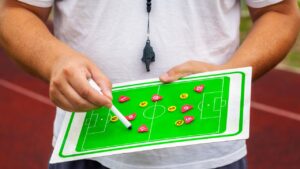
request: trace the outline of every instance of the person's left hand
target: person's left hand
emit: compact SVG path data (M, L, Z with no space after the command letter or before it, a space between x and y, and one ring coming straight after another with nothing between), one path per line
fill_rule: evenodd
M179 79L179 78L187 76L192 74L210 71L219 70L223 68L221 65L215 65L206 63L199 61L191 60L176 66L172 68L167 72L163 74L160 76L160 80L164 83L169 83Z

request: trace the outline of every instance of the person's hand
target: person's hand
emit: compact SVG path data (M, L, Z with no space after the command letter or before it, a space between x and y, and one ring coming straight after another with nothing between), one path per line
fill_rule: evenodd
M112 96L111 91L112 85L108 78L99 70L95 64L94 64L84 56L82 54L72 51L68 56L64 56L60 57L56 60L51 68L50 82L50 86L49 91L50 98L54 104L63 109L68 111L77 112L84 112L93 109L98 108L102 106L111 107L112 103ZM88 79L92 78L98 85L101 89L103 95L101 95L88 84Z
M222 66L215 65L206 63L199 61L190 60L182 64L176 66L172 68L167 72L163 74L160 76L160 80L164 83L169 83L178 80L179 78L187 76L192 74L210 71L222 69Z

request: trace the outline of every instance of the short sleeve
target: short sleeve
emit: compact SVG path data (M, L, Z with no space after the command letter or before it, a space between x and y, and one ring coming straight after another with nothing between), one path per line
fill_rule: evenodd
M54 1L55 0L19 0L17 1L22 2L26 4L34 6L39 7L45 8L50 7L53 5Z
M246 0L248 5L251 7L256 8L260 8L275 4L280 2L284 0Z

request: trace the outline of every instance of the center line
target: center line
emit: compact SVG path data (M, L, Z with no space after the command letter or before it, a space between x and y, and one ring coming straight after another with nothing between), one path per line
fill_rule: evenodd
M152 118L152 120L149 133L148 142L150 140L152 129L154 121L154 117L156 110L156 105L158 101L155 102L154 112ZM159 95L160 88L160 84L158 87L157 94Z

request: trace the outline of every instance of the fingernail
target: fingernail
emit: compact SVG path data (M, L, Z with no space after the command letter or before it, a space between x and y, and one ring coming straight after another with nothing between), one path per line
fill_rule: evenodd
M169 76L167 73L165 73L161 75L161 77L163 80L167 80Z
M112 99L112 95L111 90L105 89L103 90L103 94L105 94L105 96L110 97L108 98Z
M112 93L109 89L109 91L107 91L108 97L110 97L112 101L113 98Z
M111 108L112 107L112 103L110 103L106 105L106 107Z

